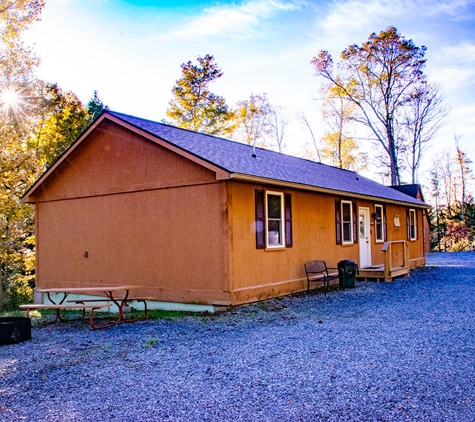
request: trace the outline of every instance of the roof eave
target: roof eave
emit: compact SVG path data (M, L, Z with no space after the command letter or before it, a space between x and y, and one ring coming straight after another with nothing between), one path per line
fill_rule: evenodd
M389 204L405 205L416 208L428 209L432 208L429 204L423 203L418 204L413 202L396 200L372 195L366 195L345 191L320 187L304 184L273 179L237 173L231 173L230 178L234 180L264 184L269 184L296 189L342 196L350 196L353 198L375 200Z

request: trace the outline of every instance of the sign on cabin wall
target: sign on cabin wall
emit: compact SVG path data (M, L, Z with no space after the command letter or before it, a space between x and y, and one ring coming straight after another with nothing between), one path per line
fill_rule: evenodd
M400 225L400 217L397 213L394 217L394 225L397 227L401 226Z

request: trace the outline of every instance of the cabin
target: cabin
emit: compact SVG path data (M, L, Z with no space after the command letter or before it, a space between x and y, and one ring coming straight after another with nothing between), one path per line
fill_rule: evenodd
M393 245L390 258L394 265L413 268L425 265L423 218L428 206L423 200L350 171L216 137L194 132L112 111L105 111L36 182L23 197L24 202L36 204L36 286L43 288L62 286L139 285L139 295L153 298L152 308L212 310L216 307L238 305L306 290L307 286L304 263L316 259L325 260L331 268L344 259L356 261L361 269L384 265L388 245Z

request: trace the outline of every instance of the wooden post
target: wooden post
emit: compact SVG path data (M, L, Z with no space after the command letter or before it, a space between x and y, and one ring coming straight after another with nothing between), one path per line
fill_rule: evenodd
M408 268L408 259L407 248L408 246L406 241L404 241L403 244L403 266L404 268Z
M384 281L391 281L390 275L391 261L391 252L392 254L391 247L391 242L385 242L383 246L382 250L384 253Z

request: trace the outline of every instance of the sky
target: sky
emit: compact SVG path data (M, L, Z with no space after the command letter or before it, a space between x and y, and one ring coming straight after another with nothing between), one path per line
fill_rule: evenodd
M455 149L454 136L460 137L460 145L475 162L475 0L333 0L253 0L243 1L143 0L139 1L111 0L47 0L41 20L26 33L25 40L32 45L41 62L37 75L46 81L58 83L63 90L72 91L85 103L92 97L95 89L111 110L159 121L166 117L166 110L174 83L181 75L181 63L212 54L225 75L210 86L211 91L224 97L230 106L252 94L266 93L272 104L284 107L291 119L299 112L305 111L318 137L324 128L316 101L321 80L314 73L310 61L321 50L328 50L335 60L348 45L364 43L373 32L378 33L394 25L406 39L412 39L416 46L426 46L426 73L431 82L439 84L452 113L428 153L434 157ZM284 152L299 154L310 147L311 137L294 119L287 132L287 147ZM429 168L432 159L426 160L425 167Z

